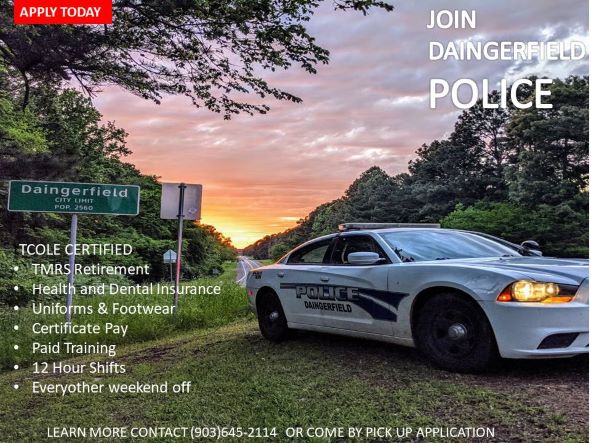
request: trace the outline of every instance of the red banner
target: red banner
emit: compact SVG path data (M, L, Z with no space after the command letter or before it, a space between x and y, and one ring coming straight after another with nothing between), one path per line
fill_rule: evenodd
M14 0L14 24L112 24L112 0Z

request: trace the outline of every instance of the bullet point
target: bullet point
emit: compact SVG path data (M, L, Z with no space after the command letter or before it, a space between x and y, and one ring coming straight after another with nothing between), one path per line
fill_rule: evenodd
M20 267L16 266L13 268L16 273L19 269L19 268Z
M17 384L15 384L13 385L14 389L18 389L19 387L19 385Z
M14 306L14 310L17 311L19 310L19 307L18 306Z
M19 330L19 326L18 325L14 325L14 330Z
M18 286L14 286L14 290L17 291L19 290L19 287Z
M19 365L14 365L14 370L18 370L19 369Z
M14 349L17 350L19 349L19 346L18 345L14 345Z

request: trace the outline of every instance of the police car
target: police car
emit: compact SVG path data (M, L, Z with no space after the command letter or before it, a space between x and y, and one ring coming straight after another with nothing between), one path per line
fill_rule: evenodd
M435 364L447 370L469 372L485 370L499 355L505 358L544 358L569 357L588 352L588 323L589 277L588 260L544 258L533 240L518 245L481 233L440 228L436 225L350 223L339 226L340 232L315 239L295 248L276 263L249 271L246 286L250 307L256 313L262 335L272 341L284 340L292 329L318 331L379 340L416 347Z

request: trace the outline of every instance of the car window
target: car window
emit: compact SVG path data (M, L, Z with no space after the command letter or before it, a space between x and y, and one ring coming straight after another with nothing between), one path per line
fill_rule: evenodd
M322 264L328 251L330 245L333 239L326 239L303 247L293 252L288 259L287 264Z
M388 260L388 258L377 242L371 237L367 235L350 235L348 236L341 236L336 239L331 258L331 264L335 264L344 265L349 264L348 259L349 254L353 252L373 252L378 254L383 259Z
M417 230L415 231L399 231L380 234L392 248L403 262L474 258L513 256L520 256L516 251L500 243L484 237L461 231L433 230Z

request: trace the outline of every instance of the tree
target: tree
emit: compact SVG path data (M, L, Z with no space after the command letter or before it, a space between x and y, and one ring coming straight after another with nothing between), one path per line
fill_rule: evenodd
M551 94L549 102L554 106L550 109L538 109L532 108L514 112L508 124L508 133L513 143L519 146L519 161L508 172L511 199L525 205L557 204L573 198L588 186L589 151L589 114L588 107L589 81L588 77L570 77L563 81L556 78L550 88Z
M374 222L387 221L391 217L393 210L390 203L391 196L395 191L394 184L391 178L384 170L377 166L373 166L361 174L361 176L352 183L345 193L348 209L346 214L348 219L343 221L359 222L368 221L376 221Z
M301 101L298 97L270 85L259 75L262 70L288 69L295 65L310 73L315 73L317 65L328 62L329 52L317 45L305 26L321 2L316 0L113 0L113 24L108 26L14 26L13 21L13 0L2 2L0 6L0 61L15 72L23 89L23 108L28 104L32 85L38 82L53 83L75 80L90 94L101 84L116 84L141 97L159 102L163 94L180 94L189 97L196 106L203 106L210 110L223 113L226 118L240 112L267 112L269 105L246 98L249 93L262 98L270 96L280 100ZM353 9L366 14L373 6L391 11L392 6L380 0L335 0L334 7L341 10Z
M545 256L576 257L582 258L588 256L588 217L586 211L576 211L571 205L564 203L557 206L542 205L534 209L510 203L487 203L481 202L471 207L457 206L455 210L441 220L442 227L449 228L478 231L498 236L518 244L529 239L536 240L541 246L543 252Z
M441 220L442 227L483 232L503 238L516 243L520 243L525 240L530 239L540 240L535 234L535 224L532 223L532 210L509 203L486 203L482 202L469 207L458 204L455 209Z
M272 260L277 260L284 256L291 248L287 245L283 243L279 243L272 245L269 251L269 255Z
M11 125L1 125L0 133L5 132L5 141L0 141L0 157L2 164L0 171L0 180L24 178L33 179L53 179L51 178L86 180L91 179L108 182L121 174L119 162L112 162L131 153L125 146L126 132L110 123L102 125L100 113L92 106L89 99L70 89L57 93L55 89L44 87L38 89L32 106L24 112L11 112L15 104L6 98L6 106L0 105L0 123L13 116L13 120L28 122L27 127L22 123L20 132L11 129ZM35 149L20 141L21 149L17 149L16 142L22 139L33 139ZM44 135L43 140L39 143L40 134ZM15 132L26 134L14 136Z
M512 110L505 108L484 108L482 98L472 107L463 111L455 125L454 131L450 137L450 141L456 145L465 147L468 152L475 154L479 157L477 169L481 175L481 179L486 181L486 194L495 201L506 197L506 191L505 174L506 166L515 160L515 148L508 140L506 133L506 125ZM488 103L498 103L502 100L499 91L492 91L488 97Z
M503 110L483 109L481 101L460 115L452 133L448 138L425 144L416 151L416 158L409 163L409 171L392 177L375 165L356 179L341 198L319 206L293 228L281 233L265 237L246 249L266 258L270 245L285 243L292 247L308 239L334 231L339 223L350 221L389 222L441 222L444 226L475 230L497 235L518 242L531 238L540 241L546 254L561 256L586 256L588 248L588 77L570 77L565 80L554 80L551 99L552 109ZM517 92L522 103L534 93L532 88L522 87ZM492 92L490 102L499 102L498 92Z
M167 276L168 271L162 263L162 252L174 247L176 227L175 221L159 219L161 187L155 177L143 175L132 165L121 161L129 152L126 147L126 132L111 123L101 123L102 117L87 98L72 90L59 91L46 86L37 89L26 111L17 110L19 97L5 90L0 97L0 180L15 179L34 179L65 181L136 184L141 186L141 211L136 217L123 217L88 214L80 215L78 237L80 243L131 243L134 248L134 256L100 257L101 263L134 264L149 264L150 275L129 277L139 283L146 280L157 281ZM16 251L19 243L46 244L64 244L68 243L69 216L55 213L25 213L7 212L6 186L0 189L0 260L26 262L19 254L11 253L10 249ZM236 253L230 241L210 226L188 224L185 233L185 257L183 270L186 277L191 278L220 271L223 261L235 258ZM0 269L0 288L12 279L11 275L3 275L8 268ZM78 260L83 264L99 260L96 256L81 255ZM20 291L18 299L22 302L36 295L31 292ZM10 300L0 296L0 303Z
M408 190L414 200L414 213L411 221L422 222L435 222L448 213L459 203L469 205L486 196L488 187L490 183L488 166L482 163L482 145L478 143L464 143L451 139L432 142L428 145L424 145L416 151L418 157L409 163L410 176L409 181L410 186Z

